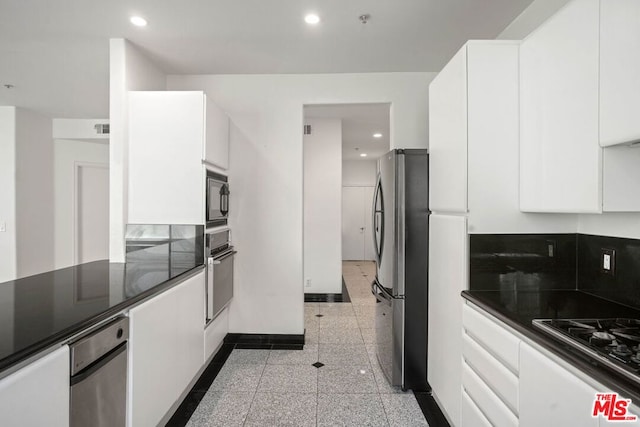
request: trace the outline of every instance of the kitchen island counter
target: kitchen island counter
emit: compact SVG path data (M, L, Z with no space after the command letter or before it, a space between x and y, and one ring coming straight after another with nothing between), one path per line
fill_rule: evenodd
M182 253L180 257L160 257L152 251L136 251L135 260L124 263L111 263L106 260L91 262L19 279L0 284L0 377L4 377L28 360L45 350L68 341L76 335L122 312L143 301L169 289L201 271L204 267L201 253Z

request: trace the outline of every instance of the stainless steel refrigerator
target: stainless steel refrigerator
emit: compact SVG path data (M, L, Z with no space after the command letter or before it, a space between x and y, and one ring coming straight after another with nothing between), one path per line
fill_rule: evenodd
M376 257L376 277L372 284L372 292L376 298L375 328L377 347L377 357L383 372L391 384L416 391L428 391L427 372L428 249L428 223L429 219L428 196L428 159L427 150L413 149L396 149L378 159L378 174L373 203L373 241Z

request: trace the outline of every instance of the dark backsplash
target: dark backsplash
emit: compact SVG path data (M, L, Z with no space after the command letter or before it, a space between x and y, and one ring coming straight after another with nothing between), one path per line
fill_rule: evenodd
M640 240L578 234L578 282L580 290L591 293L597 296L635 307L640 309ZM615 249L615 275L606 274L600 271L601 253L602 249Z
M473 234L470 237L470 290L530 291L547 290L580 290L607 299L640 309L640 240L579 234L520 234L489 235ZM611 249L615 251L615 274L611 275L601 272L602 249ZM549 246L553 246L553 256L549 256Z
M471 234L470 239L470 290L525 290L576 289L576 234L551 234L547 235L537 234L515 234L493 235Z

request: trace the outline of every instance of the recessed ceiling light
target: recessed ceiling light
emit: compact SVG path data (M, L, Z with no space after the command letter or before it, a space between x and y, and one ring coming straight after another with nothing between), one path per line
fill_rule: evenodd
M134 25L139 27L143 27L147 25L147 20L139 16L133 16L130 18L130 22Z
M367 154L366 153L362 153L361 152L360 157L367 157Z
M374 133L373 136L375 138L381 138L382 136L382 134L380 133Z
M316 14L310 13L312 14L307 14L304 19L307 24L309 24L314 25L319 23L320 21L320 17Z

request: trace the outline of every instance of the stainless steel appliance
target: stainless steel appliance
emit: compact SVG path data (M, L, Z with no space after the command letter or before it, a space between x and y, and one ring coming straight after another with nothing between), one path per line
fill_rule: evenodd
M588 355L600 364L622 375L640 385L640 320L634 319L613 318L609 319L536 319L532 320L532 325L581 353Z
M101 427L117 427L126 425L127 340L129 335L128 318L124 317L115 320L87 336L80 339L70 345L71 362L70 423L72 427L90 426Z
M373 203L373 236L376 259L376 277L372 284L372 293L377 297L375 324L377 347L377 357L383 372L391 384L418 391L428 391L427 373L428 248L428 150L407 149L390 151L378 160L378 174Z
M233 276L234 256L237 253L231 245L229 229L205 234L205 253L207 260L206 301L206 324L208 325L229 303L233 296Z
M230 194L228 180L226 176L207 170L206 177L206 221L207 227L226 225L229 211L229 196Z

